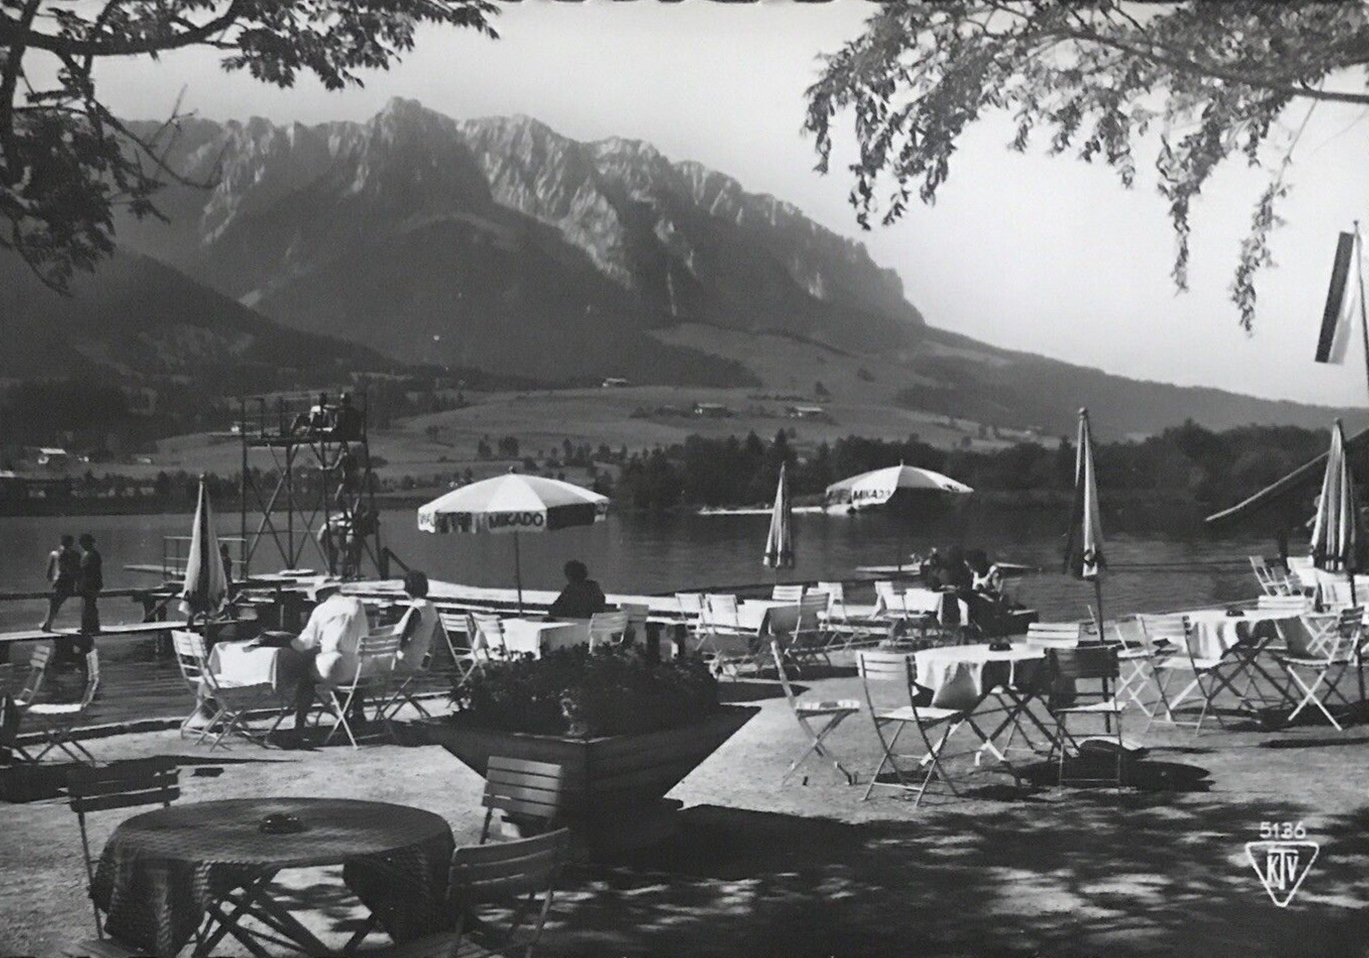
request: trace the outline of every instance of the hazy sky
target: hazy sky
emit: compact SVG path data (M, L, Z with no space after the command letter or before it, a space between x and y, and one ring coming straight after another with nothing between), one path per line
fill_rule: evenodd
M1264 171L1225 170L1206 190L1195 213L1190 293L1176 296L1169 277L1174 242L1145 157L1137 188L1124 192L1111 172L1070 159L1010 153L1008 124L985 125L965 141L935 207L914 206L899 224L861 235L847 201L850 133L839 134L848 158L834 157L832 175L814 174L812 142L801 135L805 89L818 72L817 55L857 35L873 7L865 1L746 4L527 0L501 6L499 42L457 31L427 30L407 60L389 73L369 76L365 88L329 94L310 81L284 92L218 70L214 53L192 51L106 67L100 79L111 106L126 116L161 118L184 87L184 106L215 120L260 115L276 120L366 119L393 96L411 97L456 118L524 112L579 140L618 135L649 140L673 159L694 159L737 178L747 189L791 200L828 228L864 239L876 261L901 273L908 298L931 323L990 341L1142 378L1215 386L1262 395L1357 406L1369 405L1362 353L1355 350L1342 368L1311 362L1338 232L1369 216L1369 110L1337 105L1318 106L1298 149L1285 225L1272 240L1278 267L1260 277L1260 322L1252 337L1240 330L1227 290L1251 207L1265 181Z

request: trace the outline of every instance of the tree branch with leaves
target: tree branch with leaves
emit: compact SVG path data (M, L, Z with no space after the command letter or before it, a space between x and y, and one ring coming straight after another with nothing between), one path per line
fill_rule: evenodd
M891 0L868 20L864 34L824 60L821 76L809 89L806 130L814 136L820 172L828 172L837 120L849 115L858 149L850 198L862 228L902 218L915 194L923 203L934 203L965 130L989 114L1006 114L1016 125L1010 148L1024 152L1036 135L1048 135L1048 152L1107 164L1128 189L1136 182L1136 150L1154 148L1158 185L1177 239L1172 279L1179 290L1187 289L1191 207L1216 170L1233 161L1270 169L1270 180L1254 208L1230 290L1244 329L1253 330L1256 314L1255 275L1273 262L1268 236L1279 223L1277 203L1288 194L1292 153L1309 114L1293 134L1278 136L1280 118L1299 102L1309 111L1320 103L1369 104L1369 4L1364 1L1271 3L1252 0L1125 3L1114 0L1068 3L1051 0Z
M496 11L490 0L107 0L78 4L56 0L0 0L0 249L16 251L47 285L64 291L75 269L91 269L114 249L114 210L125 206L137 217L158 216L153 197L167 180L181 180L164 161L182 115L177 109L158 136L136 137L101 100L95 75L98 64L111 58L149 57L194 46L224 51L221 66L228 71L245 70L258 81L290 88L301 73L312 74L330 91L361 84L363 71L387 68L413 47L416 29L423 24L447 25L496 36L491 24ZM34 86L32 63L39 57L52 58L55 80L46 87Z

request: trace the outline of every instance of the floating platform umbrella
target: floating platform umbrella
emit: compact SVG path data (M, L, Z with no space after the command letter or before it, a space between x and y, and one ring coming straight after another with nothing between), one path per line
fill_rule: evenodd
M867 472L841 480L827 487L824 497L825 508L842 507L855 511L887 504L899 490L915 490L963 495L974 492L970 486L936 471L902 465ZM897 570L901 572L904 552L900 526L900 540L898 545Z
M567 482L511 473L473 483L449 492L419 508L417 521L419 530L431 533L513 534L514 540L514 562L519 611L522 606L521 558L519 550L519 534L524 533L542 533L570 527L591 525L604 519L609 501L607 497Z

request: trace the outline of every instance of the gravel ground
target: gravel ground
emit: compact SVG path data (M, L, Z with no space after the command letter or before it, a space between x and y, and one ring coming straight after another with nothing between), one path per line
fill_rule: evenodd
M866 956L870 955L1081 956L1369 956L1369 727L1360 724L1342 734L1322 725L1270 733L1248 723L1234 730L1141 732L1138 721L1127 732L1151 748L1134 773L1138 787L1122 791L1016 786L1013 776L962 756L951 764L966 794L933 793L919 809L887 789L862 802L863 787L880 754L867 716L853 716L829 741L860 772L861 788L846 786L829 767L810 765L806 782L779 780L802 735L774 684L728 683L729 696L761 705L757 716L670 794L685 805L678 837L621 867L578 867L567 872L540 955ZM168 732L122 735L89 743L102 760L164 754L181 757L184 801L278 794L369 798L419 806L447 817L460 844L478 840L481 779L440 748L386 744L266 751L245 744L211 754ZM91 935L76 819L58 799L4 806L0 844L0 954L52 955L70 938ZM1274 907L1246 857L1244 843L1258 839L1261 822L1302 822L1321 853L1289 908ZM316 869L288 875L288 886L321 901L306 923L340 944L358 912L333 873ZM823 699L859 696L858 679L836 677L814 681L808 694ZM125 814L117 811L93 817L97 847ZM962 732L960 746L977 744Z

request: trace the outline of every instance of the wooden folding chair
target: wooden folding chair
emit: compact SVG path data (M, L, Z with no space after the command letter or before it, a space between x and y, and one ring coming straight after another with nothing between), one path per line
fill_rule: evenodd
M509 657L502 621L499 615L491 613L467 613L467 626L472 646L473 654L478 662L483 656L484 661L507 661Z
M951 633L942 622L942 608L947 599L943 592L923 587L911 587L904 590L900 597L903 623L917 630L921 639L927 640L930 635L944 641Z
M33 702L21 708L21 714L26 717L32 716L45 720L46 725L40 730L45 740L36 757L17 744L13 746L14 752L24 760L36 764L52 751L59 750L77 763L86 762L95 764L95 757L74 736L76 726L93 702L100 684L100 673L98 651L92 648L86 655L86 681L81 700L70 703Z
M443 626L442 632L449 663L445 663L435 669L437 674L446 674L453 678L455 687L459 687L467 682L480 663L475 654L475 637L472 626L467 615L439 612L439 618ZM461 639L456 638L459 634L465 636L464 645Z
M782 584L776 584L773 588L771 597L773 601L788 602L797 603L805 595L805 586L801 584L794 585Z
M913 656L909 653L862 650L856 654L857 665L873 724L882 752L881 760L875 769L863 798L867 801L876 786L915 792L914 806L919 805L932 779L936 777L943 781L955 796L959 794L941 762L941 754L947 742L966 717L962 711L938 707L915 705L915 669ZM919 782L898 765L896 749L899 738L909 726L916 727L927 751L919 759L925 771ZM908 703L890 708L884 701L877 705L872 686L895 686ZM879 777L887 767L894 773L895 782L880 782ZM934 744L928 731L945 728ZM886 730L893 727L893 734L886 737Z
M167 756L116 762L103 767L73 767L67 773L69 805L77 817L82 847L82 858L86 871L88 893L93 887L98 856L92 854L86 816L93 812L156 805L167 807L180 796L178 768L174 760ZM91 904L98 938L69 945L65 954L103 958L130 958L146 953L106 937L103 925L103 917L91 894Z
M382 631L363 637L358 645L356 670L347 686L319 686L318 691L325 711L332 715L334 722L324 740L325 745L340 728L344 730L353 748L359 747L349 719L354 704L363 709L367 697L378 693L383 703L390 686L395 656L399 650L402 635L397 627L390 627Z
M1180 614L1142 615L1141 619L1150 647L1158 652L1152 659L1166 723L1193 728L1195 736L1199 734L1210 710L1220 725L1225 726L1221 713L1213 709L1214 699L1224 684L1221 672L1225 666L1238 664L1220 657L1214 658L1195 655L1192 640L1192 625L1187 616ZM1197 719L1192 723L1182 722L1175 718L1176 709L1196 691L1203 703ZM1175 674L1187 677L1189 682L1175 695L1170 695L1169 686ZM1158 646L1174 650L1168 654L1159 654ZM1158 716L1158 711L1148 722L1147 729Z
M811 592L800 599L795 605L793 627L785 652L795 669L799 671L811 664L816 664L820 661L830 667L831 661L827 651L828 637L824 617L828 604L828 595L821 593Z
M512 821L536 823L539 831L549 830L559 821L564 787L564 771L561 765L492 755L487 762L485 787L481 802L486 811L480 842L484 845L490 837L496 810L505 824Z
M555 895L555 886L569 854L570 834L565 828L535 837L502 843L458 848L453 856L449 882L449 904L455 925L454 930L366 954L375 958L486 958L492 956L531 958L544 930ZM500 910L499 920L483 920L468 929L467 922L489 905Z
M1083 632L1081 624L1077 622L1035 622L1028 625L1025 642L1028 647L1045 650L1074 648L1080 645Z
M1113 634L1116 640L1111 642L1117 653L1120 672L1115 690L1115 697L1125 705L1132 705L1139 709L1149 718L1159 705L1159 694L1149 695L1147 690L1154 690L1157 681L1153 667L1153 654L1148 645L1144 627L1139 617L1132 615L1113 622Z
M591 616L589 626L589 646L591 651L605 647L614 647L622 645L628 628L628 612L619 610L595 613Z
M197 633L177 630L173 632L173 645L178 663L187 682L196 679L195 690L201 681L208 697L213 702L215 710L196 739L196 744L200 744L210 737L210 749L227 746L226 741L235 734L262 745L287 713L281 709L270 731L264 734L255 733L246 723L250 713L264 707L275 693L270 684L236 685L226 681L209 666L207 644L203 636ZM181 726L183 735L195 712Z
M1069 704L1061 704L1054 693L1047 699L1047 708L1056 720L1056 734L1051 744L1052 758L1055 747L1059 746L1058 784L1092 784L1111 781L1120 789L1123 783L1123 766L1125 751L1122 733L1123 704L1114 696L1113 687L1119 676L1117 649L1107 645L1088 645L1075 648L1049 648L1046 653L1053 684L1059 683L1073 686L1073 692L1066 700ZM1066 778L1065 767L1068 751L1067 740L1075 745L1075 758L1081 758L1078 741L1069 732L1067 719L1073 718L1095 717L1103 719L1105 733L1112 737L1114 722L1117 751L1116 772L1114 779L1078 777ZM1094 680L1100 684L1095 688L1088 688L1083 683Z
M748 666L754 669L759 667L758 657L761 649L756 632L741 629L738 600L735 595L707 594L705 598L707 621L705 636L698 650L710 661L714 675L731 674L736 677L742 667Z
M1350 669L1359 667L1362 653L1364 608L1355 606L1342 610L1337 617L1334 633L1319 644L1307 643L1295 632L1288 633L1288 651L1274 655L1290 679L1288 698L1296 703L1286 721L1291 724L1306 707L1313 706L1340 732L1344 729L1327 707L1333 695L1348 707L1353 704L1337 687ZM1291 693L1294 685L1301 693L1300 699ZM1311 674L1310 683L1301 676L1304 671Z
M861 702L854 700L803 701L795 692L785 669L785 652L778 637L772 637L770 645L779 681L791 710L808 739L808 744L790 764L781 781L786 783L810 757L817 757L831 763L848 785L856 784L855 775L842 764L826 742L827 737L846 719L862 710ZM813 723L823 721L822 727L815 728Z
M640 603L622 603L619 608L627 617L627 624L624 640L627 644L644 647L647 641L647 626L651 613L650 605Z
M201 743L215 724L217 713L211 716L202 727L195 729L190 728L192 722L201 717L201 691L205 684L205 657L203 653L203 638L198 634L181 630L172 630L172 648L181 676L197 704L180 724L179 735L186 738L187 733L198 732L196 743Z
M877 580L874 584L876 599L876 615L888 618L902 618L905 614L902 597L891 580Z
M1269 596L1284 595L1288 594L1276 580L1267 562L1263 556L1248 556L1255 577L1264 595Z
M867 618L852 616L846 601L844 583L837 581L824 581L817 583L814 591L828 595L826 615L829 638L828 649L834 651L845 651L880 641L883 634L876 626L875 622Z

